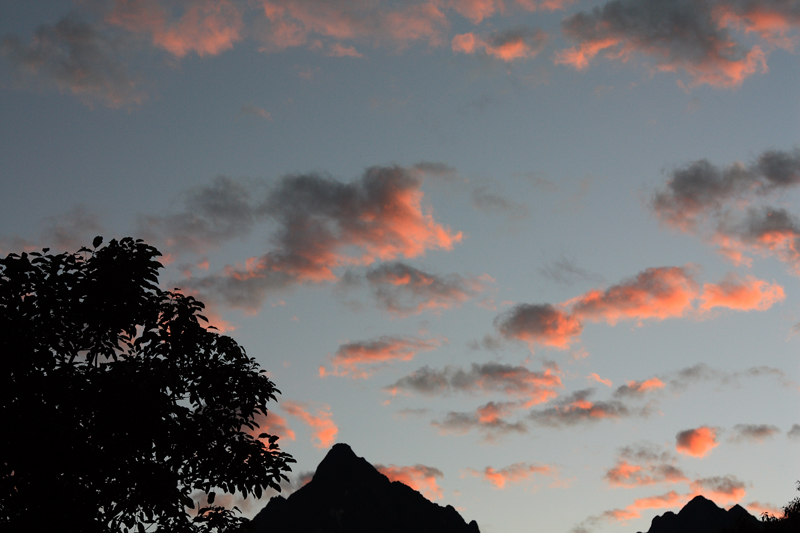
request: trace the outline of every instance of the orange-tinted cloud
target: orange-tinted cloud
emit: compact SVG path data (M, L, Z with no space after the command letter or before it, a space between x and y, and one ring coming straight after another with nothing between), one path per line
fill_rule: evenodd
M800 27L800 14L794 5L788 2L755 2L744 0L730 0L725 2L721 2L715 7L714 14L721 26L731 26L744 29L748 33L753 32L758 34L771 45L791 50L797 45L798 40L796 35L787 35Z
M724 280L717 284L707 283L703 285L703 292L700 297L701 301L700 309L709 310L715 307L723 307L740 310L765 310L769 308L775 303L785 299L784 289L774 281L772 284L749 275L743 279L730 273Z
M676 458L671 454L659 451L650 447L643 446L623 447L615 466L608 470L604 476L610 485L627 488L665 483L673 484L689 481L681 470L674 465Z
M629 396L636 397L640 397L650 391L664 388L665 385L659 378L655 377L639 382L634 380L628 381L628 383L619 387L613 394L617 397L624 397Z
M324 410L317 410L315 414L311 414L309 409L305 405L301 403L290 401L285 401L280 405L286 413L299 419L312 428L312 438L317 440L314 446L320 448L328 448L334 443L338 429L332 419L332 412Z
M760 516L766 513L775 517L779 517L783 515L783 508L767 503L762 503L758 501L753 501L743 505L748 511L756 516Z
M577 318L549 304L520 304L495 318L495 325L503 337L516 339L527 343L532 351L535 344L539 344L566 350L575 339L579 337L583 327Z
M248 428L246 432L257 438L259 434L264 433L272 435L276 435L281 439L295 441L295 433L288 425L285 419L273 411L269 411L267 415L257 415L254 420L259 426L252 429Z
M241 9L231 0L199 0L191 2L163 2L159 0L116 0L112 10L106 17L107 22L134 32L149 32L152 36L153 44L165 49L180 59L192 51L200 56L209 55L216 55L233 47L234 43L242 39L244 28ZM170 17L179 5L180 15L176 17Z
M496 13L501 13L505 10L505 6L503 0L450 0L448 5L457 12L477 25L483 20L492 16Z
M608 419L617 419L634 415L642 415L647 413L647 409L636 411L631 411L628 406L617 400L590 402L589 397L594 393L593 389L583 389L575 392L568 396L558 400L554 406L539 410L531 411L527 417L542 425L558 427Z
M683 316L691 310L693 301L699 292L690 270L685 267L659 267L646 269L635 277L605 290L592 290L563 304L571 307L571 314L576 318L597 321L605 321L612 325L621 319L631 319L635 320L654 319L662 320L668 318Z
M591 379L598 382L610 387L612 386L612 384L611 380L602 378L597 374L595 373L591 373L587 378L587 379Z
M758 44L748 48L733 39L726 27L721 27L713 11L713 2L653 2L646 0L618 0L589 11L580 12L569 17L562 24L563 31L567 37L577 42L576 46L557 52L554 62L584 69L600 52L605 52L605 57L625 61L639 53L653 60L657 71L684 72L690 77L690 85L707 84L718 87L735 87L757 72L766 72L766 54Z
M676 450L680 453L700 458L705 457L714 448L719 444L716 440L716 430L705 426L687 430L678 433L676 437Z
M349 376L355 378L364 378L369 377L377 365L384 365L397 361L410 361L417 352L433 350L447 340L433 339L423 339L404 337L383 336L373 340L342 344L331 359L333 370L329 371L320 366L320 375Z
M486 441L493 442L510 433L527 433L527 426L520 421L510 422L502 418L509 415L515 411L525 407L525 402L490 402L479 407L473 412L448 412L442 421L434 420L430 424L438 428L441 434L453 434L462 435L474 429L480 431Z
M451 42L451 48L455 53L473 54L479 50L483 50L486 55L507 62L516 60L533 58L541 52L549 37L542 30L519 27L501 32L494 33L485 38L471 33L456 35Z
M479 471L472 469L466 469L467 472L476 477L480 477L494 485L496 489L503 489L507 483L520 483L532 477L537 474L542 475L553 475L557 474L557 469L549 465L541 465L519 462L500 469L496 469L492 467L486 467L483 471Z
M441 499L443 495L442 490L437 483L437 478L443 477L443 473L439 469L432 467L419 464L411 466L397 466L390 464L385 466L377 463L374 467L393 482L400 482L414 489L421 493L430 500Z
M342 41L364 41L376 44L388 44L401 49L415 42L425 42L432 46L441 44L445 32L449 26L449 22L436 1L409 2L391 6L377 2L355 2L348 0L331 0L323 2L312 0L260 0L267 23L260 36L266 44L265 50L270 51L305 45L317 39L327 40L343 46Z
M382 307L393 314L403 316L420 313L426 310L448 309L459 306L464 302L475 297L489 285L486 277L463 276L458 274L437 275L428 273L400 262L382 264L369 270L365 276L377 300Z
M360 179L348 184L314 174L286 176L268 191L266 198L254 209L258 217L277 221L277 229L273 239L276 247L259 257L252 257L243 264L227 267L222 274L192 281L195 287L212 296L220 296L227 304L256 311L270 292L301 283L312 283L338 280L335 268L348 266L369 265L377 261L387 261L402 257L411 258L420 256L430 249L451 249L463 236L434 221L432 213L422 208L422 173L413 168L393 167L369 167Z

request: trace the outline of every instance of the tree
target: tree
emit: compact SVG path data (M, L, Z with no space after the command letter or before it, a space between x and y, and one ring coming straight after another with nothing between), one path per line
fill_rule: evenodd
M0 350L3 365L0 386L0 531L82 532L166 531L173 532L220 531L245 521L230 509L214 504L216 491L259 497L266 488L276 489L294 460L277 446L277 437L258 432L255 418L267 415L267 405L279 392L258 365L233 339L203 326L202 303L191 296L158 288L159 252L141 241L127 238L103 245L99 236L91 249L53 255L47 252L12 254L0 260ZM207 492L209 505L199 510L190 496L199 491Z

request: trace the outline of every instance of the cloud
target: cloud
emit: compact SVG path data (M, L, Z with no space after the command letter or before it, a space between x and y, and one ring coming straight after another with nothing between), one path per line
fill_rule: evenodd
M29 43L24 43L18 35L5 35L0 42L0 51L8 60L16 77L16 82L21 86L29 85L35 88L51 87L74 94L90 102L97 100L112 108L124 107L141 103L145 95L128 73L126 65L117 58L121 42L103 33L98 25L79 20L74 15L67 15L54 24L43 24L37 27Z
M402 466L375 464L375 468L393 482L397 481L406 485L421 493L430 500L441 499L443 495L442 490L437 483L437 478L443 477L442 471L436 468L419 464L411 466Z
M748 164L738 162L721 169L705 160L695 161L675 170L664 188L656 192L651 199L651 210L666 224L685 232L699 235L717 247L718 251L736 264L750 265L752 261L748 254L776 257L789 264L794 273L800 273L800 222L784 209L757 204L772 194L786 191L800 184L800 148L789 151L766 150L754 161Z
M241 10L234 1L226 0L214 0L172 1L166 2L159 0L116 0L111 11L106 16L106 22L136 33L147 33L151 35L153 44L168 51L176 57L181 58L192 52L199 56L216 55L233 48L235 42L243 39L244 29Z
M472 364L468 371L448 366L441 370L436 370L425 366L385 388L388 392L415 392L427 395L438 395L454 392L479 393L502 392L511 397L517 398L530 405L546 402L557 396L556 390L563 387L559 370L555 368L546 368L542 371L531 371L522 366L514 366L491 362L483 364Z
M487 287L487 277L462 276L458 274L450 274L442 275L430 274L400 262L382 264L368 270L365 276L379 304L388 311L399 316L418 314L426 310L447 309L460 306L464 302L475 297Z
M602 378L597 374L595 373L591 373L587 378L587 379L591 379L598 382L610 387L612 386L612 384L611 380Z
M524 433L528 431L524 423L518 421L513 423L506 421L503 417L510 415L515 411L526 407L526 402L490 402L477 408L474 413L464 412L448 412L443 421L432 421L431 425L438 428L442 434L456 434L461 435L475 429L483 434L486 441L492 442L509 433Z
M291 401L284 401L280 407L288 414L299 419L313 429L312 438L318 441L313 445L318 448L328 448L334 443L338 429L332 419L332 413L328 410L317 410L315 414L311 414L309 409L305 404Z
M788 437L793 439L800 438L800 424L793 424L792 428L786 433Z
M559 399L554 406L539 410L531 411L527 417L541 425L555 427L572 425L605 419L617 419L638 414L642 415L647 414L647 409L632 411L621 402L616 400L593 402L587 399L594 393L594 389L583 389L575 392L566 397Z
M641 397L650 390L664 389L665 385L659 378L655 377L644 381L638 382L634 380L630 381L626 384L618 387L614 394L615 397Z
M505 9L504 1L500 0L450 0L449 5L457 12L475 24L479 24L483 20L492 16L498 12L502 13Z
M747 165L737 162L725 167L718 167L704 159L693 161L672 171L671 176L665 187L654 194L651 200L651 208L662 221L674 227L687 231L695 230L699 222L711 216L719 216L724 207L733 203L746 206L755 197L761 197L773 192L786 190L800 184L800 148L789 151L767 150L760 155L757 160Z
M436 2L429 1L404 3L390 7L380 2L355 2L348 0L260 0L266 19L265 25L259 33L265 44L265 52L310 44L318 40L331 41L342 46L344 41L370 42L375 45L388 45L400 50L415 42L425 42L431 46L439 46L449 25L449 21Z
M742 28L747 33L758 33L760 37L772 45L790 50L794 49L797 43L797 36L786 35L800 26L800 12L794 4L778 0L756 2L749 0L727 0L715 6L715 15L722 25Z
M723 385L736 384L742 378L774 377L780 385L785 387L796 388L795 384L791 382L783 371L779 369L765 366L751 367L743 371L730 372L712 368L703 363L684 368L663 378L668 381L671 388L678 392L685 390L689 385L700 382L715 381Z
M759 443L780 433L780 429L774 425L760 424L738 424L733 427L734 434L729 439L734 442L744 442Z
M770 284L752 277L743 280L730 274L719 284L706 284L702 296L694 277L695 267L651 267L628 279L606 289L594 289L555 306L548 304L519 304L497 317L493 323L502 337L526 342L532 352L536 344L565 349L581 335L584 321L605 322L613 326L620 320L659 320L682 317L697 312L694 306L699 297L703 299L700 310L706 310L720 306L742 310L764 310L783 298L783 289L777 284Z
M246 104L240 109L239 115L249 115L263 119L271 122L272 118L271 114L266 110L253 104Z
M250 233L256 224L258 215L251 190L245 183L223 176L217 176L211 184L190 189L182 195L183 210L179 213L157 216L144 216L140 218L138 232L146 241L161 244L172 253L184 253L189 252L202 255L233 239L244 237Z
M707 283L703 285L703 292L700 297L702 301L700 305L700 310L709 310L715 307L723 307L740 310L765 310L770 308L774 303L785 300L785 294L783 288L775 282L771 284L763 280L759 280L751 275L743 279L731 274L718 284Z
M699 458L703 458L714 448L719 445L716 439L716 429L703 426L698 428L685 430L680 432L676 435L676 450L680 453Z
M685 482L689 480L682 471L674 465L676 459L671 453L661 452L649 446L638 445L623 447L620 452L616 465L607 471L604 477L610 485L627 488L665 483L672 484Z
M698 290L690 269L686 267L658 267L646 269L633 278L612 286L605 290L592 290L565 303L571 310L573 316L582 319L596 321L605 321L613 326L620 319L642 320L647 319L663 319L683 316L691 310L693 299L697 296Z
M360 179L348 184L315 174L287 175L269 189L265 199L254 207L255 215L278 224L272 238L275 247L261 256L248 259L243 265L228 266L223 273L192 282L196 288L233 306L256 311L269 293L302 283L315 283L338 280L333 269L363 265L404 257L411 258L420 256L430 249L451 249L463 236L434 221L431 211L422 211L421 172L411 168L392 166L368 168Z
M335 57L348 57L361 58L365 56L357 51L354 46L344 46L339 43L334 43L331 47L328 55Z
M570 286L581 281L587 281L598 282L603 281L601 277L586 270L580 267L572 260L561 254L559 258L552 262L544 266L536 269L540 274L546 278L560 285Z
M487 466L484 470L480 471L468 468L464 471L475 477L479 477L495 486L496 489L503 489L507 483L513 483L517 484L529 479L536 475L545 475L549 476L557 474L557 469L549 465L543 465L519 462L500 469Z
M518 27L494 33L484 37L471 33L456 35L451 41L451 48L453 52L471 55L481 50L488 56L507 62L524 59L530 59L537 56L543 49L547 42L548 36L544 31L525 27Z
M692 497L697 495L701 495L716 502L720 502L725 503L729 502L733 503L739 501L746 495L745 484L734 476L729 475L727 476L717 476L699 479L691 483L691 487L693 491Z
M655 71L682 72L688 74L692 86L707 84L718 87L734 87L740 85L743 80L759 71L766 72L766 54L758 44L748 48L735 40L715 15L714 6L725 2L712 1L678 0L667 2L648 0L613 0L591 10L577 13L564 20L562 30L567 37L577 42L577 46L557 52L555 63L569 65L579 70L585 69L598 54L604 52L607 58L625 61L635 54L641 54L654 61Z
M532 351L535 344L540 344L561 349L567 349L570 345L580 334L583 327L577 318L549 304L519 304L495 318L495 325L502 336L508 339L514 339L527 342Z
M295 433L288 425L285 419L273 411L269 411L266 415L260 414L255 417L254 421L258 426L246 429L247 433L256 438L262 433L266 433L277 436L281 439L295 441Z
M523 204L511 201L495 193L488 191L488 186L482 186L472 190L472 205L476 208L491 213L505 214L513 219L517 219L526 217L528 213L527 207Z
M333 370L327 370L321 366L319 370L321 375L349 376L355 378L366 378L370 376L377 366L382 366L397 361L409 361L420 351L428 351L436 348L446 341L438 339L423 339L407 337L382 336L373 340L348 343L341 345L331 359Z

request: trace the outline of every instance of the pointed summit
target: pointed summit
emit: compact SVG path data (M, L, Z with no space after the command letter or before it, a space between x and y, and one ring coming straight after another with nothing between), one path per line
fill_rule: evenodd
M667 512L662 515L654 517L647 533L720 533L733 530L745 521L758 527L760 523L757 519L737 504L728 511L719 507L712 501L698 494L677 513Z
M287 498L275 496L253 520L256 533L408 533L480 533L476 522L467 523L451 505L444 507L429 501L418 492L399 482L391 482L363 458L357 456L347 444L335 444L319 465L311 481Z

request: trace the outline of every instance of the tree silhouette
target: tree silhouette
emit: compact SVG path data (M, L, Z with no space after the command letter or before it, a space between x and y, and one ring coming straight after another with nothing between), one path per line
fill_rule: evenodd
M233 339L203 327L202 304L192 297L158 288L159 252L141 241L126 238L101 247L102 238L94 239L94 249L54 255L48 253L12 254L0 260L0 350L3 366L0 382L0 530L6 532L31 531L92 532L159 531L179 532L220 531L245 521L230 509L214 504L216 491L259 496L268 486L277 490L293 458L279 449L276 436L258 433L255 417L267 414L267 404L279 391L258 366ZM205 491L209 505L199 509L190 495Z

